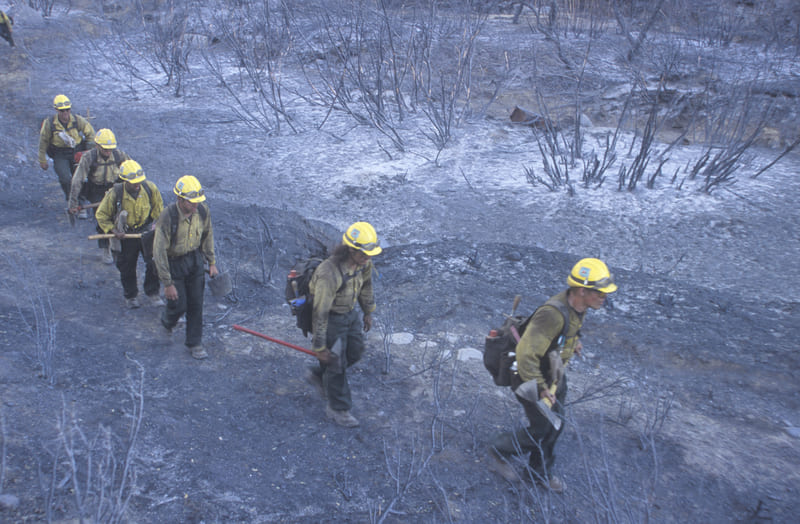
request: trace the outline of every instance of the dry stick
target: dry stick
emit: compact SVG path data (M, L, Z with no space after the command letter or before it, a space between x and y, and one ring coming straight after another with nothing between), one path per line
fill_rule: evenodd
M773 161L769 163L753 175L750 177L754 179L774 165L787 154L800 144L800 136L798 136L793 143L785 148L783 152L776 157Z

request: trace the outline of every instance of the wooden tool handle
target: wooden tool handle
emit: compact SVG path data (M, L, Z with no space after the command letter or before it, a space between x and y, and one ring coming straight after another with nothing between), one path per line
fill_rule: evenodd
M99 234L89 235L88 238L89 240L104 239L108 239L115 238L114 234L108 233L110 234ZM123 239L134 239L143 237L141 233L134 234L125 234Z

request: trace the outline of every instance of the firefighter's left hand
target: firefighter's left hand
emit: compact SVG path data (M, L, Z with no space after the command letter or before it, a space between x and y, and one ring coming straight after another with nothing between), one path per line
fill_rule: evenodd
M210 264L208 272L210 277L212 278L218 275L220 273L219 272L215 264Z
M369 332L372 326L372 315L370 314L365 314L363 318L363 324L364 324L363 328L364 332Z

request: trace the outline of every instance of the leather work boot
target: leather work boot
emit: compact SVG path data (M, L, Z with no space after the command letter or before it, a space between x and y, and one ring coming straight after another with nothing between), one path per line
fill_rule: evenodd
M202 346L198 345L190 348L192 357L198 360L207 359L209 356L208 354Z
M133 309L139 308L141 305L137 295L137 297L134 297L126 299L126 304L128 308Z
M107 264L111 264L114 262L110 246L105 246L107 247L103 248L102 261Z
M342 411L333 409L329 406L326 406L326 415L329 419L334 421L338 425L350 428L356 427L360 425L359 421L348 411L344 410Z
M307 371L306 377L306 381L311 385L312 385L322 398L327 398L327 394L324 388L323 382L321 377L315 373L314 373L313 369L309 367Z
M519 482L521 478L507 459L500 454L493 446L490 446L488 456L489 454L489 459L488 468L503 477L507 481L513 484Z

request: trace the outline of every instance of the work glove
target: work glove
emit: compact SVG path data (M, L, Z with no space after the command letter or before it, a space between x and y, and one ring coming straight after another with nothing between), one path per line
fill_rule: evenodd
M314 352L317 359L327 367L331 369L332 372L337 373L341 371L340 357L331 351L327 348Z
M68 147L73 148L76 146L76 142L74 138L64 131L61 131L57 134Z
M558 350L554 350L549 352L547 356L549 361L550 373L550 384L555 384L560 383L564 375L564 365Z

